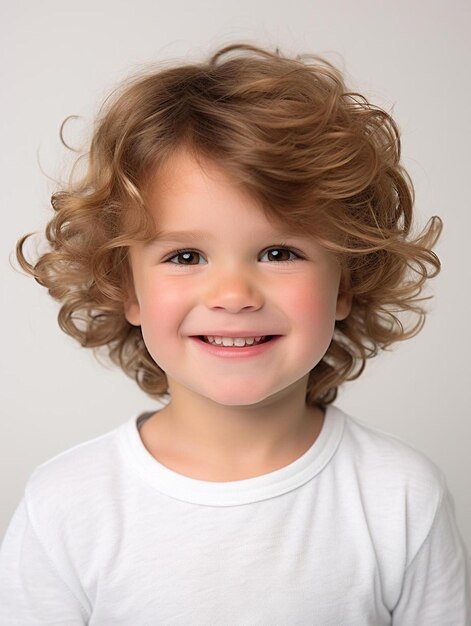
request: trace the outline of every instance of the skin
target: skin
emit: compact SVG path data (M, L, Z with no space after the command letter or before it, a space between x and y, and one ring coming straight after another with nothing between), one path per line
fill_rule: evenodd
M128 323L141 327L146 346L155 361L167 374L171 402L144 423L141 432L143 443L154 457L174 471L199 479L217 481L238 480L273 471L294 461L311 447L322 429L324 414L320 407L307 407L305 400L309 371L322 359L332 339L336 321L346 318L351 308L351 298L339 291L341 271L337 261L310 236L288 237L279 233L279 227L268 220L254 199L232 181L216 163L205 161L202 168L187 152L180 152L152 178L148 190L149 206L158 230L203 230L208 234L193 241L162 241L151 245L137 244L129 248L133 281L132 292L124 306ZM265 330L264 334L282 334L282 338L261 355L244 359L225 359L208 354L189 337L211 329ZM195 250L190 256L171 256L181 248ZM279 251L282 240L292 251Z

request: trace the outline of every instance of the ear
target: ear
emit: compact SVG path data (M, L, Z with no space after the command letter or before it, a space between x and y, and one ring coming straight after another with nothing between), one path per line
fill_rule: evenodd
M348 317L350 313L352 306L353 295L349 293L350 277L350 273L345 269L341 277L337 299L335 319L340 321Z
M137 326L141 326L140 315L140 310L139 305L137 301L133 301L127 300L124 305L124 312L126 320L132 325Z
M127 321L132 325L137 326L141 326L140 313L140 306L136 295L135 290L134 282L132 276L127 275L126 284L126 290L127 296L123 306L124 310L124 314Z

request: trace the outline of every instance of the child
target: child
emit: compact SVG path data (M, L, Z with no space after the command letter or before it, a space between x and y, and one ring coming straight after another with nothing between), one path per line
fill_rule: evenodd
M440 235L441 221L437 216L420 236L412 237L413 186L399 162L400 140L396 124L387 113L347 89L338 70L316 56L291 58L247 44L233 44L219 50L206 62L162 68L129 81L107 104L94 131L85 177L52 195L55 214L45 231L51 248L32 266L21 252L27 234L17 244L18 262L61 303L59 326L86 347L107 346L110 356L152 398L170 400L162 409L136 415L110 432L66 451L34 469L3 541L0 560L0 620L2 624L169 626L414 625L467 626L470 616L466 558L443 473L421 453L392 436L372 428L333 404L340 384L359 377L369 357L420 332L426 315L417 302L426 280L440 272L440 262L431 249ZM393 312L418 314L418 322L407 331Z

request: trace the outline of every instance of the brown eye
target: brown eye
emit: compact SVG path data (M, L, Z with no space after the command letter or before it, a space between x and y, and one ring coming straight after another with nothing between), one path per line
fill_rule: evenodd
M298 259L302 259L303 257L288 247L277 246L266 250L262 256L269 254L269 260L278 263L290 263ZM197 265L200 263L192 263L192 258L194 261L196 257L201 256L201 253L196 250L187 249L173 251L175 252L163 262L167 263L171 263L178 266L186 266ZM183 262L173 262L172 260L180 257ZM288 258L291 253L296 258Z
M294 260L289 258L289 254L293 254L296 258L300 257L289 248L278 247L276 248L272 248L266 251L266 255L267 254L271 255L271 259L280 262L290 262ZM283 258L287 256L288 258Z
M169 262L175 258L180 257L185 261L181 263L172 263L178 265L194 265L191 262L192 258L201 254L194 250L179 250L174 253L173 256L169 257L165 262Z

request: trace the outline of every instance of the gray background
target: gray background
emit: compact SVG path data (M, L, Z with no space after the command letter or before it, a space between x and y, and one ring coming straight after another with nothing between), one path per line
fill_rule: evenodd
M0 537L5 530L33 468L67 448L108 431L135 414L159 407L115 366L105 367L60 330L56 321L58 306L38 283L13 269L15 241L24 233L42 229L53 214L48 201L56 185L39 170L54 178L66 177L72 158L59 141L59 126L67 115L79 115L67 126L65 140L78 147L84 140L100 103L119 80L150 62L170 57L180 61L201 58L216 47L239 39L272 47L279 45L285 53L311 52L325 55L345 72L350 85L393 114L402 132L403 160L415 183L417 228L424 226L431 215L440 214L446 226L436 250L443 263L442 273L430 283L429 317L421 334L370 361L361 377L341 389L336 404L346 411L413 444L443 469L455 500L458 523L469 550L471 539L470 441L471 435L468 395L470 384L470 251L471 216L468 187L470 176L470 4L459 0L449 2L397 0L393 3L374 0L299 0L295 3L272 0L241 0L231 3L208 0L133 0L83 0L79 3L63 0L2 3L0 24L2 107L0 270L2 290L2 327L0 451Z

